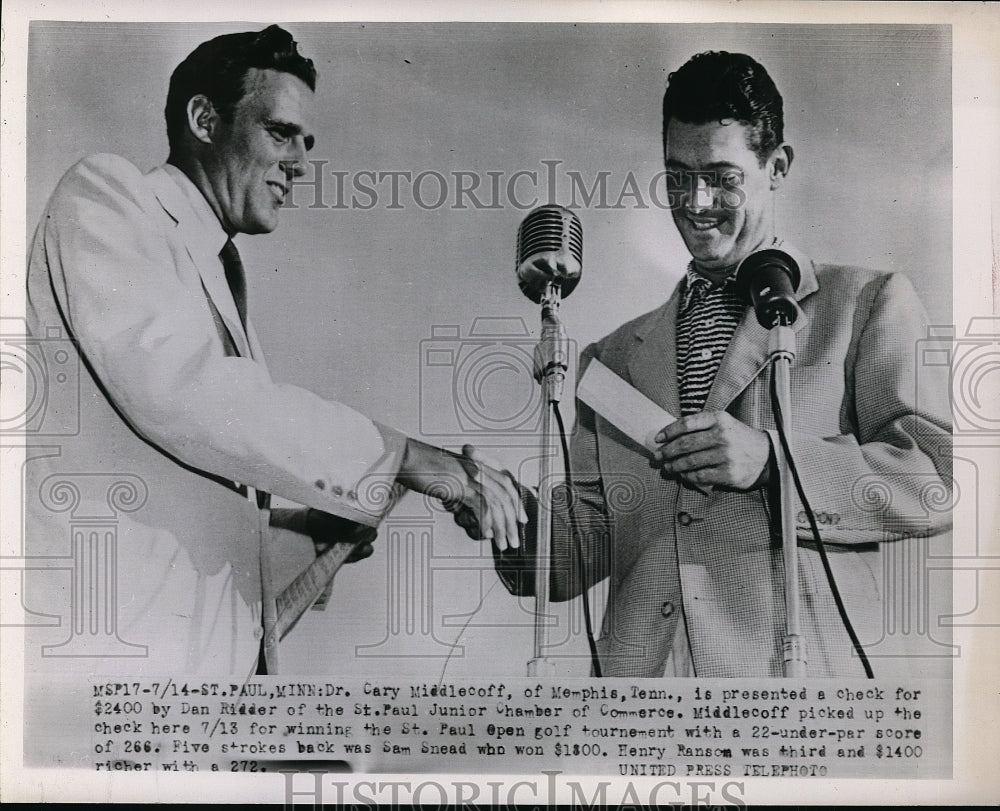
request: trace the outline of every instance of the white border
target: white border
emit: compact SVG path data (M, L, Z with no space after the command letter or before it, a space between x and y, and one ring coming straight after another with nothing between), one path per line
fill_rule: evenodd
M996 314L1000 283L997 250L1000 239L1000 175L997 164L1000 129L1000 6L974 3L681 2L496 2L476 8L458 0L417 5L398 2L304 2L275 4L219 2L10 2L4 3L0 66L2 73L2 179L0 183L0 265L3 269L0 315L23 314L25 238L25 112L28 20L33 19L73 20L252 21L352 20L473 21L897 23L950 24L953 30L954 222L954 322L961 327L973 316ZM745 802L866 804L993 803L1000 794L1000 696L995 675L1000 661L997 628L956 629L956 641L967 655L955 661L955 770L951 781L789 780L746 780ZM20 640L16 630L3 629L3 678L0 682L0 795L6 800L178 801L283 802L284 784L281 776L241 775L237 781L208 774L104 775L78 771L21 769ZM1000 492L996 460L990 470L980 470L983 494ZM7 509L0 521L3 534L16 527L17 512ZM1000 541L995 513L987 528L994 554ZM0 454L6 469L20 469L16 456L7 448ZM417 782L433 778L423 773L412 777Z

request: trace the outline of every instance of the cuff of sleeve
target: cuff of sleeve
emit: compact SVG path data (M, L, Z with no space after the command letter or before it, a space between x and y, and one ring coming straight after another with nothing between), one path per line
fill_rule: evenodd
M317 477L308 488L287 486L282 495L297 503L339 516L369 527L376 527L397 502L405 491L404 487L396 481L405 450L406 437L397 430L366 420L356 426L356 446L351 452L351 459L339 459L341 469L338 479L332 475Z
M381 455L359 480L355 488L346 493L348 500L369 519L358 521L369 526L376 526L393 508L405 491L405 487L396 480L404 457L407 439L405 435L396 430L378 423L373 424L381 436L384 450Z
M770 477L768 489L772 496L772 503L775 511L780 511L781 507L781 500L783 496L781 489L781 473L786 464L779 433L776 429L766 429L771 446L771 456L769 461L770 471ZM800 537L812 538L809 522L804 507L797 492L793 493L795 522L797 533ZM780 512L776 512L775 523L780 538L781 526Z
M498 577L509 592L514 595L529 596L534 594L535 557L538 509L537 493L529 488L519 484L518 489L529 520L523 529L520 548L509 548L502 552L493 547L494 562Z
M807 497L811 501L817 526L823 540L831 543L854 544L883 541L892 538L875 513L866 514L850 501L855 495L852 488L857 487L857 479L851 480L849 471L858 468L844 458L852 456L857 446L852 439L840 444L792 431L792 448L800 478ZM772 428L767 431L776 459L776 472L777 480L773 482L774 508L780 511L780 472L785 463L778 432ZM796 492L794 496L794 519L797 537L810 541L814 538L805 506Z

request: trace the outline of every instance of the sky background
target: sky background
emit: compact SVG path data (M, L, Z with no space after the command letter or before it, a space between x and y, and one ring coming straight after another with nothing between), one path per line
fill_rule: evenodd
M577 205L585 240L583 281L561 309L568 335L581 347L665 301L688 258L668 213L648 193L648 183L662 167L660 103L668 74L699 50L720 49L748 52L768 69L785 99L786 139L795 147L795 162L777 206L778 233L821 261L904 271L912 280L936 323L951 323L952 212L951 53L948 27L902 26L295 23L287 26L318 67L316 147L323 187L299 187L275 234L238 241L248 273L250 309L275 379L303 385L416 437L453 447L472 440L534 484L538 393L525 362L537 336L538 309L519 293L514 274L515 230L534 202L572 203L571 172L589 187L606 172L607 204ZM420 676L521 675L531 654L530 607L508 596L491 572L488 549L465 538L447 516L409 495L385 524L373 558L339 573L327 613L310 613L283 646L284 671L364 674L378 671ZM34 23L29 40L27 222L32 229L58 179L75 161L97 151L121 154L146 170L167 156L162 111L170 71L200 42L220 33L263 27L259 24L100 24ZM576 606L559 614L563 673L583 675L588 669ZM379 183L361 173L404 172L444 177L446 201L435 176L425 176L419 201L404 180L393 208L389 180ZM482 179L477 194L491 208L456 207L457 172ZM362 192L352 208L350 184L358 177L376 189L377 200ZM632 176L640 193L613 206ZM522 175L510 197L507 185L517 172L537 172L537 183ZM348 181L339 209L335 172ZM491 177L499 178L499 196L490 195Z

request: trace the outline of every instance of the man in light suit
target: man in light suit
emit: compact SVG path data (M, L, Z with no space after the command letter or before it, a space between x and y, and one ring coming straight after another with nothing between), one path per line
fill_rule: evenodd
M739 263L757 250L779 246L797 260L803 277L795 295L802 312L795 324L797 352L791 374L792 447L807 497L811 502L847 612L863 644L879 641L882 633L883 547L948 529L950 478L950 420L946 381L923 369L917 406L916 345L927 334L923 308L905 275L816 263L776 239L773 202L792 165L793 151L783 140L782 98L764 68L748 56L723 52L699 54L671 76L663 103L663 135L667 174L674 182L673 220L692 256L687 272L666 303L585 349L579 373L595 358L679 419L659 432L657 452L650 454L581 402L572 448L573 494L556 491L551 592L554 600L568 600L607 578L609 593L598 647L603 676L781 676L785 611L776 460L781 451L769 402L768 334L731 286ZM802 504L796 495L802 625L809 676L862 675L862 667L838 614ZM514 594L534 594L532 524L527 529L528 545L495 553L499 575ZM580 530L575 541L566 508L572 500Z
M172 75L165 111L170 149L168 164L144 173L117 155L98 155L80 162L65 175L48 204L31 249L28 276L28 323L35 341L59 346L79 370L79 400L71 404L49 403L47 432L58 441L38 440L28 452L25 485L27 555L58 570L29 572L25 606L36 615L48 615L28 634L27 667L42 673L205 674L243 676L264 670L277 639L262 639L277 594L316 557L313 542L354 541L362 557L402 487L439 497L473 537L516 538L521 507L509 480L452 454L421 444L340 404L271 378L246 308L245 278L232 236L273 232L293 178L300 176L313 139L309 120L317 72L287 32L274 25L263 31L226 35L201 44ZM275 494L305 507L270 511L266 494Z

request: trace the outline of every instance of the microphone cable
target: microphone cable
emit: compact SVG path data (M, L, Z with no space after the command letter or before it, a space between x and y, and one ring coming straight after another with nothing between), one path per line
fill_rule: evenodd
M791 472L798 495L803 505L837 609L844 627L861 662L868 680L874 678L872 667L848 616L827 556L825 545L821 537L813 511L806 497L796 465L791 452L785 430L784 421L773 374L771 374L770 391L775 421L784 456ZM784 497L790 497L789 493Z
M583 552L583 546L575 510L575 492L573 486L572 469L565 427L558 401L550 404L554 411L560 435L566 482L568 515L576 553L579 563L578 573L582 586L581 595L586 633L591 656L593 676L602 677L602 671L594 634L589 602L589 592L586 576L586 562ZM554 509L549 515L550 521L554 521Z

